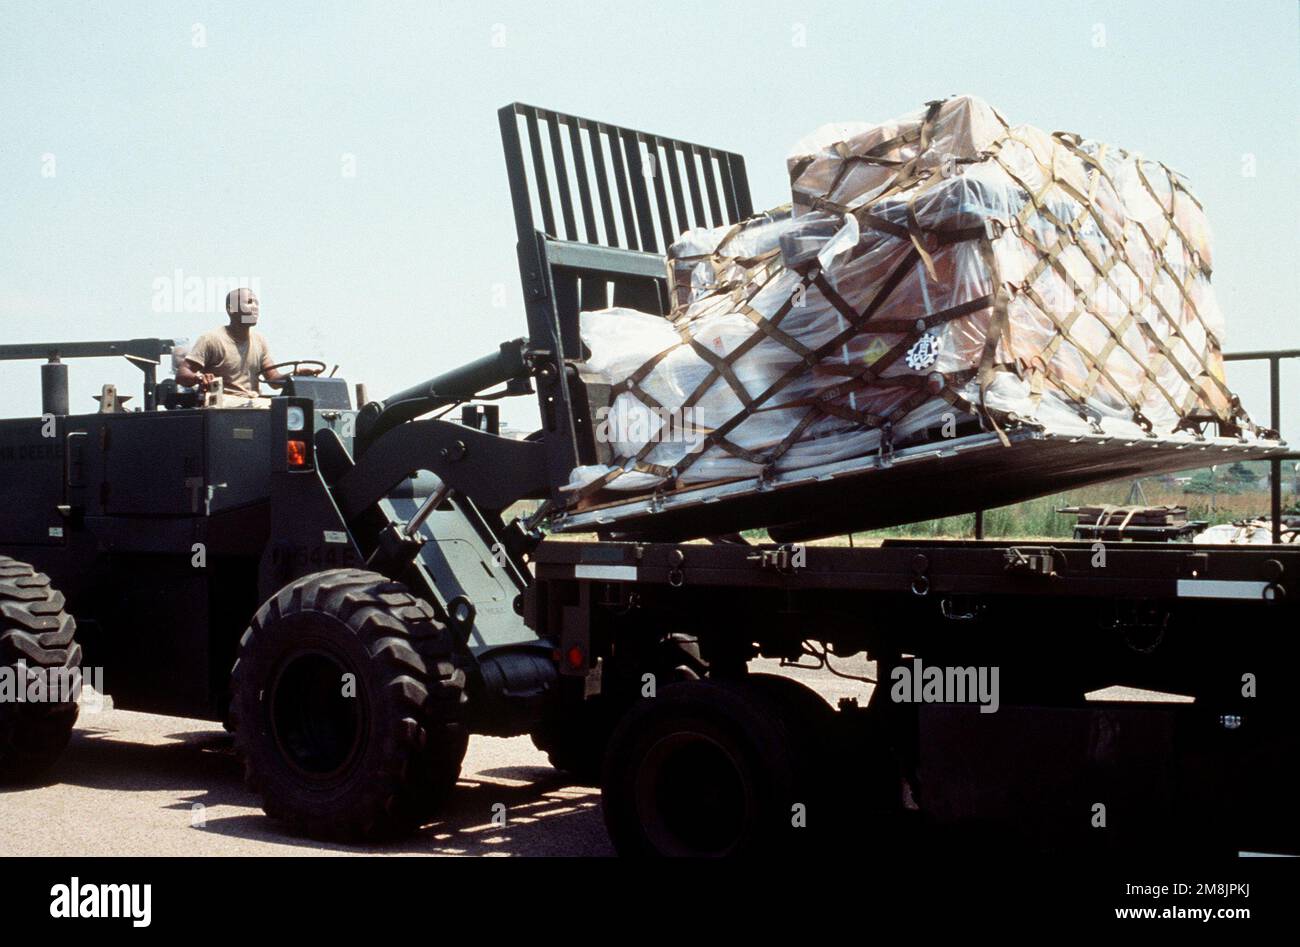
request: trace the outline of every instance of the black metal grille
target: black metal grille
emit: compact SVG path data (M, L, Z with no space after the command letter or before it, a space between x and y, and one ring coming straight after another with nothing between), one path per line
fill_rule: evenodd
M514 102L499 111L520 240L536 229L561 240L662 254L681 232L694 227L710 227L733 223L753 213L743 159L737 154Z
M498 111L518 238L518 254L529 328L528 348L535 362L550 362L554 383L537 386L548 475L556 502L566 501L559 489L575 465L608 461L608 446L595 443L592 426L593 411L600 409L609 392L585 386L565 368L583 359L579 312L618 306L666 314L670 304L663 254L683 230L736 223L753 213L743 159L737 154L514 102Z

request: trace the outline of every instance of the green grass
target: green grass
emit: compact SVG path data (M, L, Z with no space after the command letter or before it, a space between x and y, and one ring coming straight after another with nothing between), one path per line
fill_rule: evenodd
M1125 505L1129 503L1131 483L1107 484L1065 492L985 511L984 517L986 538L1070 538L1077 517L1056 513L1057 508L1085 505ZM1180 487L1169 487L1156 482L1143 482L1144 500L1136 501L1144 505L1178 505L1188 507L1188 519L1207 521L1212 524L1268 515L1270 499L1267 489L1254 489L1219 495L1185 494ZM903 525L864 533L864 537L969 537L974 535L974 513Z
M1131 500L1132 481L1104 484L1069 491L984 511L985 538L1071 538L1077 517L1056 513L1057 508L1088 505L1127 505L1131 502L1150 506L1167 505L1188 507L1188 519L1209 521L1210 525L1269 515L1270 499L1266 481L1248 490L1225 484L1224 490L1235 490L1214 495L1184 493L1182 486L1152 478L1142 481L1142 496ZM868 544L887 538L970 538L974 536L975 514L970 513L855 533L852 541ZM743 535L752 541L765 542L768 538L764 529L746 531ZM1286 495L1283 505L1295 505L1294 495ZM838 541L848 541L848 537L840 537Z

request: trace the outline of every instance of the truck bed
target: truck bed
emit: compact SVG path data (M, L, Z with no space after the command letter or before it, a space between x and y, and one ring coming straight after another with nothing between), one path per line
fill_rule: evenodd
M1278 606L1300 600L1300 548L1269 546L1225 546L1129 542L1105 545L1104 565L1097 565L1097 543L1059 540L899 540L874 547L649 543L546 540L535 551L533 559L537 582L576 580L649 586L847 591L869 593L909 593L919 598L950 595L1017 596L1146 600L1206 599Z
M1300 658L1300 639L1286 631L1296 626L1300 587L1300 547L1049 541L890 540L878 547L783 544L593 542L555 538L542 541L533 557L535 581L525 594L524 620L577 663L560 665L564 675L585 676L622 643L671 631L695 637L703 650L733 667L758 655L802 662L819 651L838 657L862 653L887 663L909 654L937 664L999 666L1012 702L1071 703L1086 693L1118 685L1208 700L1217 707L1241 705L1243 679L1258 680L1260 700L1246 702L1253 707L1292 700L1291 670Z

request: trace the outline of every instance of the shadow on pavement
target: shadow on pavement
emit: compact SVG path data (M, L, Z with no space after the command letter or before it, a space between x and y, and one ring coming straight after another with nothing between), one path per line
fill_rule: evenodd
M114 738L114 730L78 729L48 781L110 792L175 792L175 802L162 808L189 812L193 807L238 807L249 811L234 815L217 815L209 810L202 831L315 851L366 854L527 855L568 856L613 854L601 817L598 790L571 784L563 774L544 766L497 767L463 775L451 800L436 820L408 838L380 845L351 845L293 836L261 812L258 798L243 787L241 766L228 733L208 731L185 731L165 735L166 743L135 743Z

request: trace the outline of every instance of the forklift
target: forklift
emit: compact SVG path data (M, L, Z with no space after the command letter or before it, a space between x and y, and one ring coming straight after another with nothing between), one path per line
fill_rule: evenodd
M469 734L529 735L560 770L601 785L606 823L620 854L735 855L802 847L808 819L822 822L831 794L847 792L875 820L920 812L939 822L1020 817L1035 805L1050 844L1080 844L1084 784L1152 825L1202 805L1253 816L1222 768L1260 764L1254 787L1282 785L1274 761L1295 759L1290 667L1300 591L1300 548L1117 543L1101 571L1090 543L892 540L871 549L796 544L864 527L849 514L855 482L774 484L759 497L675 507L657 497L621 502L615 511L569 509L565 485L573 468L603 459L594 423L604 393L580 379L579 312L614 305L667 314L672 305L663 255L685 228L734 224L754 213L743 158L730 152L517 103L498 112L515 217L529 335L383 400L354 405L346 380L294 372L267 407L216 407L155 373L174 345L166 339L0 345L0 360L41 360L42 416L0 420L0 665L27 676L98 667L117 708L224 722L267 814L301 835L355 840L391 838L429 822L456 785ZM970 708L890 703L889 673L915 660L1001 667L1006 711L984 717ZM35 779L56 761L78 718L75 701L0 703L0 778ZM996 505L1005 447L978 433L918 479L893 457L876 469L886 490L952 488L955 509ZM864 708L849 700L835 708L795 679L750 671L755 657L822 664L864 652L877 662L879 685ZM145 376L138 410L107 385L92 413L68 405L68 359L123 356ZM1284 445L1210 436L1164 463L1194 466L1204 456L1289 457ZM1126 476L1123 444L1072 444L1079 483ZM1193 695L1194 703L1115 706L1083 700L1087 691L1117 683ZM500 433L497 400L535 395L541 425L523 440ZM744 539L740 527L767 522L777 543ZM1154 777L1152 758L1192 777ZM1015 755L1032 746L1033 777ZM1258 690L1243 696L1242 674L1253 675Z

